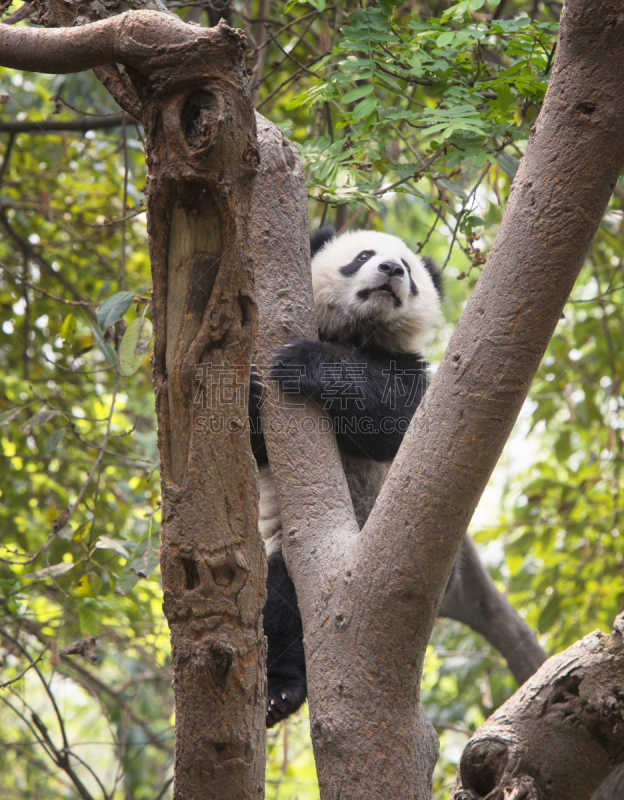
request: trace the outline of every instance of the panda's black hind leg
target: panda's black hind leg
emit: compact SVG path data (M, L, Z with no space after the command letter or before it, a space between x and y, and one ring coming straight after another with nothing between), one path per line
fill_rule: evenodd
M267 669L268 692L267 699L267 727L271 727L298 709L306 699L307 690L302 625L294 586L287 571L281 552L276 552L268 558L267 601L264 610L264 630L268 640Z

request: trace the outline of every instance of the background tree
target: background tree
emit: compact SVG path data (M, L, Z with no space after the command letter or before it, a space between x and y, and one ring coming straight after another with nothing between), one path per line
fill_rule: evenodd
M3 499L8 498L8 535L4 542L32 556L45 541L50 522L46 522L45 502L56 501L56 510L50 513L53 522L68 501L67 492L73 503L80 497L70 521L71 535L67 539L56 538L33 565L20 571L36 576L35 591L41 596L41 581L48 585L45 606L40 599L35 612L31 604L24 605L32 579L16 581L16 568L7 573L8 605L18 616L20 626L24 631L23 613L28 606L36 624L28 634L46 641L53 633L62 645L78 634L72 620L81 611L82 633L106 630L112 620L118 621L121 613L130 614L133 608L137 625L140 622L142 628L155 612L150 594L152 583L138 577L148 571L155 530L141 529L141 520L136 518L136 509L141 507L130 502L124 507L114 495L119 492L119 472L112 472L107 459L115 460L128 477L128 487L122 482L121 487L130 499L144 503L150 496L155 504L157 496L153 490L136 480L137 462L129 459L146 456L145 480L154 461L153 433L134 429L126 439L104 438L110 405L103 406L114 396L119 416L112 415L111 428L114 434L126 431L125 420L129 416L133 420L137 411L149 425L150 403L147 394L149 383L136 377L126 386L123 399L111 392L113 385L107 381L105 369L100 373L98 382L92 382L93 376L78 375L72 358L82 347L71 349L72 317L59 312L58 295L76 298L77 289L84 286L84 297L97 302L117 290L132 286L135 298L145 297L145 250L136 245L136 237L141 235L139 223L135 220L91 230L85 217L92 202L92 185L102 186L102 206L92 211L110 219L127 215L117 170L110 167L109 190L103 184L106 178L106 167L99 178L89 182L86 178L80 194L78 173L71 164L101 163L107 139L94 138L75 140L84 147L76 149L66 135L62 140L46 138L43 140L55 155L35 159L32 147L13 146L13 153L5 160L3 202L7 224L5 224L7 252L3 259L13 274L6 273L7 289L19 290L22 298L6 322L9 323L3 357L11 359L6 373L11 377L6 391L7 409L11 413L20 411L22 417L6 420L8 425L24 424L28 419L28 409L36 411L42 408L42 399L52 402L43 406L48 411L61 410L64 414L48 418L44 416L34 419L34 427L15 434L15 438L8 441L6 453L12 466L19 469L20 481L7 481ZM468 7L444 21L441 15L442 9L420 9L424 16L438 14L438 22L426 23L424 31L416 29L415 41L411 42L411 59L420 62L416 68L401 59L401 65L391 61L392 68L406 70L393 78L401 89L407 73L405 65L429 75L433 66L436 79L413 84L416 110L409 115L401 105L399 91L384 83L385 77L376 80L378 71L383 76L386 63L375 64L378 51L385 52L375 37L378 33L391 43L385 48L402 55L408 50L403 40L392 41L393 30L384 30L390 9L371 9L372 21L362 9L354 9L343 41L336 32L342 10L293 7L287 18L274 24L269 19L270 8L255 11L262 20L268 19L273 29L264 27L268 23L248 21L244 17L252 17L243 6L241 16L231 18L236 23L240 18L264 43L254 57L256 73L264 71L265 81L257 88L261 99L267 98L263 110L274 103L272 117L282 120L293 117L293 135L306 138L304 123L311 118L306 110L284 108L293 101L292 85L298 81L297 95L306 84L318 89L318 109L312 119L320 134L345 136L326 158L327 147L322 141L307 145L314 191L322 200L356 199L370 209L350 224L358 224L368 212L368 225L383 216L386 224L416 245L418 241L427 242L427 249L445 262L451 240L462 245L470 257L470 263L457 253L457 245L449 264L453 263L457 276L467 272L467 279L451 286L451 292L460 301L479 267L480 253L474 247L487 248L488 234L483 230L481 242L469 238L481 231L471 216L496 224L499 200L504 201L510 180L503 172L503 165L512 173L515 163L504 159L510 152L518 156L543 92L544 76L552 61L552 39L546 39L547 47L541 48L527 17L511 20L496 39L488 38L484 57L482 47L465 48L465 41L478 41L479 24L486 24L488 13L499 16L498 9L478 9L477 16L467 17ZM546 500L554 504L549 531L535 524L535 503L527 503L511 529L514 538L526 533L519 546L525 546L527 537L538 539L537 556L544 562L536 562L534 554L528 573L518 568L518 545L511 551L508 566L512 571L518 598L530 591L532 580L542 581L534 596L533 621L544 607L544 598L557 595L540 619L542 629L555 619L557 601L565 601L573 608L586 608L586 613L564 615L560 624L568 626L568 640L546 642L555 651L598 624L609 627L621 597L621 588L605 575L604 583L597 580L591 569L618 571L617 540L611 534L612 528L602 527L605 517L596 515L615 494L597 486L604 480L604 465L614 464L612 486L619 485L619 473L615 472L618 460L607 447L598 451L596 438L589 438L587 418L573 420L586 406L586 397L571 399L579 370L571 370L576 353L571 353L569 343L581 343L586 348L595 346L588 332L611 328L611 343L617 353L618 242L612 232L618 216L608 217L612 230L600 231L592 257L596 265L586 280L591 287L597 273L598 291L583 298L591 302L580 305L578 311L566 312L566 320L561 324L564 337L559 352L571 367L557 380L565 380L567 402L562 408L556 408L558 400L542 389L541 408L551 400L551 409L560 413L559 418L549 419L548 434L562 440L557 454L563 463L556 463L551 455L551 468L572 470L573 476L578 472L578 465L595 466L595 481L582 484L582 492L572 489L565 499L569 504L571 495L579 504L592 497L594 512L591 517L583 516L586 508L577 508L573 517L563 516L564 507L556 492L563 492L563 481L555 480L545 487L552 490ZM465 657L461 654L467 650L466 633L457 633L446 625L439 650L443 661L432 660L430 669L435 672L438 663L442 680L432 681L432 707L435 720L447 727L447 752L452 755L452 740L462 736L457 724L475 724L486 714L489 703L497 703L511 691L512 683L503 679L503 671L492 672L478 656ZM619 398L618 372L614 366L613 388L600 385L605 364L616 364L605 349L601 368L598 354L583 359L583 366L597 363L592 396L599 415L593 419L596 431L606 416L613 424L604 443L619 441L618 408L613 409L613 399ZM557 572L554 582L552 565L548 560L564 549L569 541L582 542L585 581L578 581L572 561L560 565L565 568L560 580ZM143 186L140 161L132 160L140 141L133 138L134 129L126 124L128 197L133 197L132 185ZM92 333L83 343L83 347L93 346L90 352L81 354L84 370L103 365L108 343ZM7 102L12 104L32 101L32 106L7 106L13 123L18 112L40 107L36 87L45 85L31 79L32 88L23 97L12 88ZM412 136L413 124L433 126L443 124L424 112L429 107L443 118L446 127L438 130L450 147L438 148L419 130ZM85 97L95 111L115 111L99 89L76 89L73 104ZM405 193L408 188L417 199L399 198L395 208L381 203L382 187L403 181L394 191ZM49 176L39 164L52 164L51 171L62 172L75 193L67 193L63 199L56 190L57 183L47 182ZM89 306L73 306L76 328L72 335L86 336ZM311 62L318 56L327 54L333 39L337 50L319 61L319 70L327 70L328 79L317 85L315 76L309 74ZM101 237L107 235L112 243L117 242L111 257L119 259L121 270L111 269L111 260L102 258ZM490 98L482 86L472 97L466 86L473 87L480 69L486 74L494 96ZM81 546L82 539L73 516L81 510L89 527L89 538ZM96 447L86 470L77 459L82 458L101 430L100 447ZM505 124L516 135L520 150L510 143L506 150L498 150L506 133ZM99 651L111 670L115 638L106 638L105 652ZM411 179L425 158L426 161L440 151L436 160L426 165L427 172L415 183ZM54 446L54 438L47 454L43 445L66 425L66 438ZM338 110L334 104L343 101L340 111L352 111L352 114L340 114L340 120L349 119L347 130L337 130ZM397 29L401 33L405 27L408 11L399 9L395 15ZM582 435L593 447L594 460L583 459ZM133 726L127 720L117 733L120 742L128 742L128 732ZM595 533L578 523L574 529L574 518L583 523L589 518L595 519L599 529ZM98 452L102 455L83 494L78 497ZM489 152L497 165L474 163L484 152ZM61 366L73 369L68 387L65 381L60 383ZM323 201L319 211L311 208L314 221L320 221L329 203ZM363 65L357 59L364 53L370 66L372 78L363 73ZM123 599L109 594L114 584L129 593ZM99 260L103 277L98 279L92 267L93 258ZM66 86L79 86L81 79L78 75L64 80ZM60 656L61 664L74 663L80 656ZM116 189L119 207L107 214L101 211L113 205ZM54 367L37 355L41 352L57 360ZM465 674L457 673L457 660L460 659L467 665ZM102 536L122 539L106 548ZM292 31L302 31L309 24L307 35L299 40ZM349 91L362 91L361 96L347 101ZM576 448L565 455L566 426L570 448ZM128 269L134 269L134 284L127 281ZM388 125L403 131L407 144ZM522 4L509 5L507 12L513 14ZM20 654L7 640L7 647L13 656ZM374 148L386 141L385 151L380 154ZM52 470L43 474L41 464L51 464ZM445 221L459 215L459 224L455 220L446 228ZM135 554L134 560L128 558L121 574L122 559ZM19 299L9 293L7 306ZM433 210L428 211L423 199L431 201ZM32 498L28 514L24 497ZM583 490L596 485L596 495ZM76 408L85 415L68 416ZM454 81L459 81L460 91L453 92ZM19 660L15 667L16 674L24 667ZM134 310L126 311L126 319L131 321ZM355 76L342 66L357 68ZM560 418L569 410L573 414L566 420ZM45 571L54 566L65 573ZM17 244L17 260L10 250ZM571 338L571 330L578 330L577 339ZM610 515L612 521L617 519L615 507ZM27 642L36 652L35 639ZM584 530L582 539L575 538L579 530ZM40 288L56 297L41 295ZM18 206L30 197L30 205ZM346 207L338 215L339 226ZM59 219L60 214L69 214L69 219ZM55 270L54 260L64 268ZM34 390L45 386L45 394ZM143 449L138 455L135 447L153 448ZM473 129L480 122L479 135ZM74 429L84 441L74 437ZM565 570L576 579L566 578ZM56 142L65 147L64 155ZM392 171L395 166L405 172ZM509 76L502 73L515 69ZM390 109L387 120L384 109ZM67 323L63 337L62 324ZM19 745L22 753L27 745ZM64 348L61 339L69 342ZM120 745L119 752L129 745ZM332 120L332 108L337 110ZM146 739L136 739L141 745ZM617 211L618 199L613 200ZM369 101L363 109L362 102Z

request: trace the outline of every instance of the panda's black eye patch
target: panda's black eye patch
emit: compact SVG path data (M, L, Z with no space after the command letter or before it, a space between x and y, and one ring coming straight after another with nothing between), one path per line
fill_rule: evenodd
M339 271L344 277L350 277L356 274L362 265L375 255L375 250L367 250L359 253L352 262L340 268Z
M405 259L401 259L403 265L404 265L408 272L412 273L411 272L409 265Z

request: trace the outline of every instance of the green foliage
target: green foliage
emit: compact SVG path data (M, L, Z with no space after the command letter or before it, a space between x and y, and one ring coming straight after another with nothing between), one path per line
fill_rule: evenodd
M129 368L121 370L119 354L124 329L149 328L147 289L150 277L141 188L146 174L142 141L135 127L104 132L15 135L11 144L3 134L4 165L0 195L1 326L0 331L0 584L2 681L14 680L40 655L40 676L31 668L26 677L0 693L3 702L0 750L3 797L75 797L75 791L37 744L42 732L27 725L38 714L58 747L61 722L71 730L71 740L83 743L74 753L87 762L114 797L154 797L166 781L172 753L171 698L168 670L168 636L161 608L161 590L157 573L160 501L153 395L145 336L127 347ZM36 119L50 114L49 96L59 93L71 104L97 114L118 111L108 96L87 74L53 79L3 70L1 90L10 97L2 108L6 117ZM96 797L101 792L93 775L72 755L72 766ZM71 649L92 635L99 637L89 657ZM48 693L59 696L71 685L59 721ZM124 175L122 152L128 153L129 174ZM130 209L123 209L124 180ZM61 117L76 118L75 111L63 111Z
M525 141L543 98L552 61L557 25L553 22L532 20L526 14L513 19L490 21L473 15L483 2L461 2L438 17L427 17L415 7L409 15L403 2L387 0L349 11L335 45L314 69L319 80L290 101L288 108L324 106L335 122L327 135L309 139L300 148L308 170L312 195L325 202L355 202L379 209L378 199L390 185L397 190L425 198L428 189L422 175L434 180L449 174L468 157L481 169L488 162L509 166L507 146L519 155L518 145ZM345 131L345 138L334 139L333 128Z

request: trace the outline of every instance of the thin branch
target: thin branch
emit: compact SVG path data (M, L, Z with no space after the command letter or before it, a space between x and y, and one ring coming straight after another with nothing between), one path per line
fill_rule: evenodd
M0 690L8 687L22 679L27 672L38 664L43 658L49 646L47 643L45 647L35 661L31 661L29 665L16 677L10 680L0 684Z
M7 145L2 164L0 168L0 186L1 186L10 158L14 142L15 134L11 133L8 139Z
M55 132L84 132L97 129L107 129L119 127L126 121L135 122L134 118L125 112L121 112L111 116L95 116L89 119L25 121L21 122L0 122L0 132L21 133L36 133L45 134Z
M2 24L12 25L33 15L36 10L32 4L25 2L21 7L5 18L1 20Z
M26 279L22 276L11 271L4 265L0 263L0 269L3 271L15 280L23 284L45 296L58 302L71 305L93 307L100 304L88 301L78 300L67 300L44 290Z

